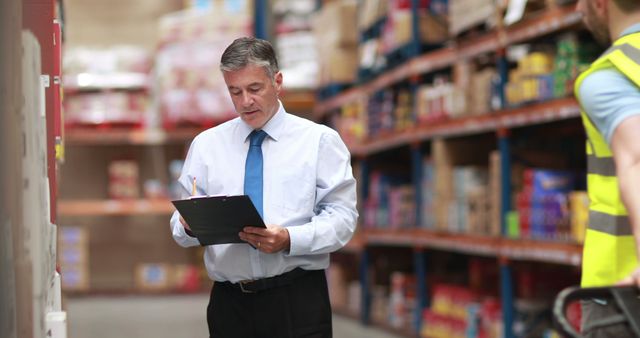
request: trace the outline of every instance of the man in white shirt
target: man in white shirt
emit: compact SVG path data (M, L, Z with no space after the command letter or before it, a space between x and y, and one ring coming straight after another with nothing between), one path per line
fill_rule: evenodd
M197 195L249 195L268 228L246 227L238 236L248 244L227 244L207 246L204 255L205 265L211 279L215 281L207 311L210 337L332 337L331 311L324 269L329 266L329 254L343 247L352 238L358 215L356 208L356 184L350 163L350 154L337 133L329 128L287 113L278 98L283 80L273 49L269 42L254 38L239 38L227 47L221 58L221 71L239 117L198 134L191 145L179 181L184 197L190 195L193 179L197 178ZM176 211L171 218L172 235L178 244L185 247L200 245L191 233L188 225ZM216 220L211 220L211 226L215 226Z

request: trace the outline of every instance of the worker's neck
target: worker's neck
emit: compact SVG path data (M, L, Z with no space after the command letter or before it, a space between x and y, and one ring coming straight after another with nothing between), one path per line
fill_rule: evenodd
M616 41L624 31L624 30L635 24L640 23L640 10L630 14L628 13L622 13L619 9L614 6L609 7L610 19L610 32L612 41Z

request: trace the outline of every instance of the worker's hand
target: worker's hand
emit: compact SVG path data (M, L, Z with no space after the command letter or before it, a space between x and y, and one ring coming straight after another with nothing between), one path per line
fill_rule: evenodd
M640 288L640 266L639 266L627 277L615 284L621 286L625 285L627 286L634 285L639 288Z
M289 249L290 245L290 237L287 229L278 225L273 225L269 224L265 230L265 228L251 227L250 226L246 227L239 234L240 239L250 244L258 250L267 253L274 253Z
M182 216L179 217L180 222L186 230L191 231L190 227L189 226Z

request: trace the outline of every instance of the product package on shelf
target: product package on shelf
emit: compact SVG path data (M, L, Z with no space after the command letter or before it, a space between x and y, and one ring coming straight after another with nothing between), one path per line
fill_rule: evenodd
M552 99L565 97L573 93L573 84L579 73L588 67L589 63L597 57L599 51L597 45L590 41L581 41L576 33L567 33L559 38L555 45L551 44L528 45L522 45L511 49L513 57L517 59L517 67L510 70L508 83L505 87L505 95L508 106L519 106L527 103L544 101Z
M171 287L172 281L171 277L172 273L172 267L170 264L158 263L139 263L135 269L135 285L138 290L143 291L168 291Z
M107 49L97 49L77 47L65 50L63 83L66 95L64 100L65 118L65 125L70 128L77 127L142 127L153 119L153 112L150 108L149 95L151 59L148 51L141 47L129 46L114 46Z
M569 192L575 188L576 174L572 172L567 171L536 169L526 169L523 175L523 186L521 191L516 194L516 208L519 218L519 236L525 238L567 240L570 236Z
M150 263L140 263L135 266L134 277L135 275L135 288L140 291L145 292L177 292L186 293L197 292L201 290L201 282L198 269L196 266L189 264Z
M106 91L108 92L101 92L85 93L81 95L68 95L64 102L65 112L65 120L66 126L70 128L87 126L106 127L142 127L147 116L149 107L149 101L148 94L143 92Z
M433 287L431 307L423 311L423 321L420 336L434 338L457 337L500 337L501 315L499 302L495 298L481 297L471 290L465 287L447 284L438 284Z
M437 229L445 232L472 233L488 235L495 235L495 225L490 224L490 212L494 207L491 203L496 199L488 199L487 195L489 188L489 170L487 166L489 159L486 155L492 151L494 146L491 142L475 140L453 140L435 139L432 144L432 154L435 170L434 199L435 221Z
M395 128L393 112L394 108L394 95L392 90L388 89L377 92L370 97L367 106L368 115L367 122L368 138L374 138L381 136L392 134Z
M236 116L234 109L221 73L219 69L219 60L225 48L236 38L251 35L252 19L250 2L238 7L225 5L218 0L211 9L206 11L188 10L169 14L161 18L159 26L160 42L156 58L156 74L158 81L158 103L162 119L161 125L166 129L172 129L183 126L209 127L227 120Z
M108 189L110 198L119 199L134 199L140 197L139 176L139 166L137 162L133 160L115 160L109 163L108 171L109 183Z
M393 112L394 129L397 133L408 129L415 125L415 120L413 116L413 96L408 89L399 89L396 93L396 97Z
M572 32L561 36L556 45L556 57L554 61L553 76L554 80L553 87L553 92L555 97L562 97L573 94L573 89L574 81L581 72L587 69L590 63L599 56L600 48L592 41L581 41L577 34Z
M277 0L272 2L272 18L275 28L275 46L280 70L284 77L284 89L315 89L317 85L319 60L316 45L316 38L311 28L312 17L315 11L316 1L308 0L299 1Z
M450 205L448 227L449 232L454 232L485 234L484 228L488 222L488 204L486 198L488 179L487 170L486 168L470 166L457 166L453 168L453 203Z
M358 100L348 103L341 107L341 113L334 116L334 124L342 138L347 145L354 145L361 144L367 136L367 112L365 109L366 104L365 104L364 100Z
M417 305L416 294L416 279L415 275L401 272L392 272L390 279L389 306L389 323L392 327L399 328L410 328L415 327L415 321L414 310Z
M579 243L583 243L584 241L589 219L589 198L586 191L574 191L569 194L570 215L571 221L571 235L572 239Z
M554 59L553 55L545 52L533 52L528 54L519 60L517 68L509 72L509 81L505 89L506 98L509 105L514 106L524 103L549 100L554 97L553 87L554 85L554 80L552 72Z
M389 287L382 285L373 285L371 288L371 303L370 314L372 321L380 323L387 323L389 319L390 310L390 306Z
M427 125L446 120L451 117L461 116L466 112L467 102L465 93L463 89L453 84L447 79L443 77L437 77L434 81L432 85L424 85L419 87L416 96L416 107L417 123Z
M423 167L422 178L422 214L421 212L422 222L421 227L431 230L434 230L436 226L435 207L435 167L431 157L424 157L422 167Z
M58 232L57 258L60 268L62 289L66 291L86 291L90 289L89 250L89 231L86 227L72 226L61 226Z
M310 30L304 31L282 32L277 35L277 50L279 66L285 80L284 85L284 89L315 89L317 86L319 58L317 54L316 40L314 35Z
M416 208L415 201L415 190L413 186L406 183L404 179L390 175L384 174L379 171L374 171L370 177L370 187L368 199L364 203L364 209L363 222L365 227L372 228L389 228L393 229L402 228L410 228L416 226L415 217Z

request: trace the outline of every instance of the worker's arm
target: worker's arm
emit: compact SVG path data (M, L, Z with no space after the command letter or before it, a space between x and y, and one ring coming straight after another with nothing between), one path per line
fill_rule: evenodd
M611 148L614 156L622 201L627 209L630 222L636 245L636 251L640 256L640 133L640 115L635 115L625 119L616 127L611 139ZM634 284L640 287L640 263L633 273L620 282L623 284Z

